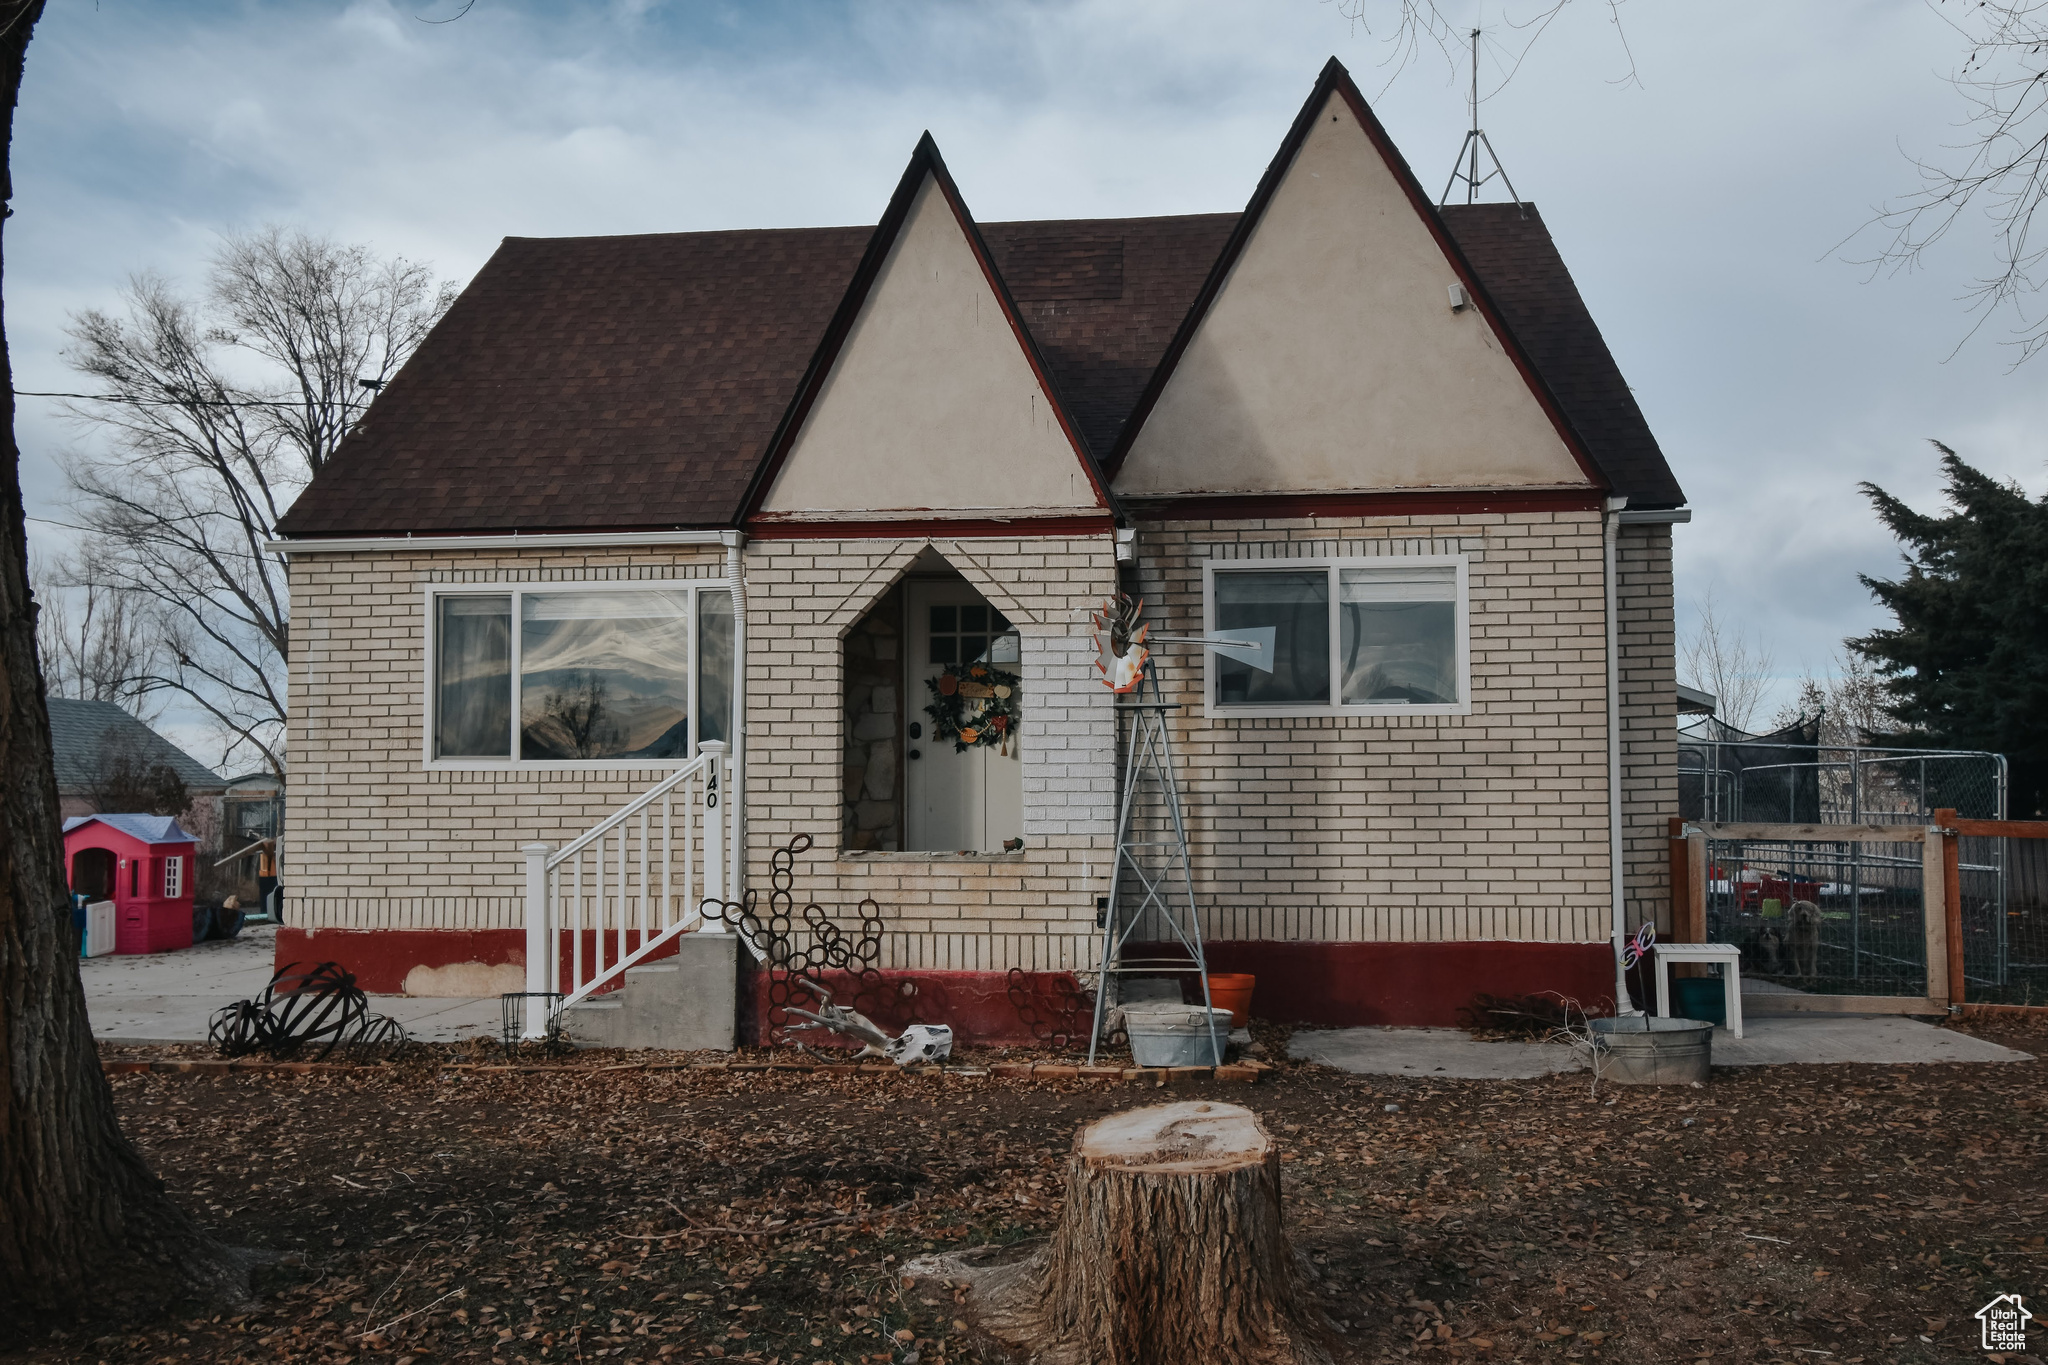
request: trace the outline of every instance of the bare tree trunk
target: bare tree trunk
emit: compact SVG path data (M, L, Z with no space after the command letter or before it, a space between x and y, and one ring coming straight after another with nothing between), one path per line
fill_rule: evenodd
M977 1265L972 1257L928 1257L905 1268L907 1274L969 1287L965 1306L975 1326L998 1343L1048 1365L1301 1365L1324 1361L1331 1326L1308 1292L1281 1223L1279 1151L1253 1113L1229 1104L1188 1102L1128 1111L1099 1120L1079 1132L1069 1161L1065 1204L1050 1243L1028 1260L1005 1265Z
M0 484L0 792L0 1336L22 1335L85 1310L149 1310L194 1293L212 1298L246 1283L246 1270L235 1257L199 1231L171 1201L119 1130L88 1022L69 915L47 709L36 656L35 609L28 588L24 514L14 434L11 370L0 330L0 430L7 476ZM0 148L9 145L27 45L44 0L13 0L0 6Z

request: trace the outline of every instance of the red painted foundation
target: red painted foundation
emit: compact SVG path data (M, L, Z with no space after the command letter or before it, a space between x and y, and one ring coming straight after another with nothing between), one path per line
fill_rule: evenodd
M1610 945L1513 942L1364 943L1231 941L1204 945L1212 970L1254 974L1253 1017L1277 1022L1332 1026L1365 1025L1455 1026L1477 992L1504 997L1553 992L1578 1001L1593 1015L1612 1013L1614 980ZM1071 973L888 971L859 987L845 971L820 974L839 1004L852 1004L892 1034L911 1022L947 1023L962 1046L1061 1045L1068 1039L1086 1040L1093 1004ZM522 930L307 930L283 927L277 937L276 965L338 962L370 993L399 994L413 968L525 962L525 936ZM743 973L742 1024L748 1042L766 1037L772 995L767 972ZM1171 957L1166 945L1131 944L1131 957ZM809 1009L810 994L793 988L789 1002ZM586 961L594 961L595 942L585 935ZM564 938L565 974L571 944Z
M467 963L490 965L526 962L524 930L307 930L284 926L277 933L274 961L279 969L296 962L302 969L330 960L355 975L360 989L373 994L401 994L408 974L416 967L443 967Z
M833 1003L858 1009L886 1033L896 1034L911 1023L945 1024L953 1029L956 1046L1084 1046L1092 1022L1093 996L1082 993L1072 973L1009 973L962 971L888 971L859 981L843 970L811 974L832 993ZM789 1037L783 1025L805 1022L777 1011L778 995L797 1008L816 1011L816 998L779 971L748 973L743 1009L745 1041L757 1045L775 1034L778 1041ZM840 1046L845 1040L822 1029L794 1037L822 1047Z
M372 994L401 994L409 973L417 967L436 968L469 963L487 966L507 964L525 965L525 930L308 930L281 927L276 940L275 962L278 969L295 962L304 967L331 960L356 976L359 987ZM561 948L561 980L556 989L567 992L573 967L573 935L564 931ZM596 931L582 931L586 967L597 962ZM616 934L605 935L605 963L616 961L620 954ZM642 939L638 931L627 931L625 953L636 951ZM656 950L646 961L654 961L676 952L672 943Z
M1612 950L1607 943L1561 944L1506 941L1426 942L1322 942L1230 941L1204 944L1205 957L1212 971L1253 974L1257 979L1251 1010L1253 1017L1278 1022L1332 1026L1381 1025L1453 1027L1462 1022L1458 1014L1479 992L1502 997L1554 992L1576 1001L1595 1016L1613 1014L1614 974ZM1176 946L1130 944L1131 957L1183 956Z

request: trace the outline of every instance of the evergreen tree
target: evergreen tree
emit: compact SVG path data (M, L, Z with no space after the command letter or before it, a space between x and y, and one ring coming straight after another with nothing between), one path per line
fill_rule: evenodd
M2009 814L2028 819L2048 812L2048 498L2031 501L2017 484L1999 482L1966 464L1938 441L1950 514L1925 516L1872 484L1861 486L1906 551L1904 576L1894 582L1863 576L1862 580L1897 623L1847 643L1881 675L1889 709L1905 729L1893 742L2003 752L2009 760Z

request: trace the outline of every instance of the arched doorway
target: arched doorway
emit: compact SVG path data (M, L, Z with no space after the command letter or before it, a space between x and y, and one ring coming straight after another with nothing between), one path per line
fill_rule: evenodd
M86 848L79 851L72 860L70 888L74 894L84 894L95 900L111 899L115 891L116 856L112 850L101 848Z

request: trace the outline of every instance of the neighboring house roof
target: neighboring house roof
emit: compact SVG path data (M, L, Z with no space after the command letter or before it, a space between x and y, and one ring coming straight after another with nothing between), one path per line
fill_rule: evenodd
M228 785L223 778L114 703L53 697L47 699L59 793L70 795L84 794L91 786L104 747L109 740L133 750L142 760L170 765L189 791L220 791Z
M843 227L556 239L507 238L279 525L287 537L722 527L737 524L748 488L790 414L877 230ZM1080 435L1098 458L1110 457L1243 215L982 223L981 236ZM1615 492L1646 508L1682 504L1681 492L1539 217L1510 205L1428 209L1434 212L1589 458Z
M1713 716L1718 704L1718 698L1713 694L1678 682L1676 689L1679 715Z
M102 814L69 818L64 822L63 833L68 835L80 827L94 823L102 824L145 844L158 845L197 842L197 837L182 828L175 817L131 814Z

